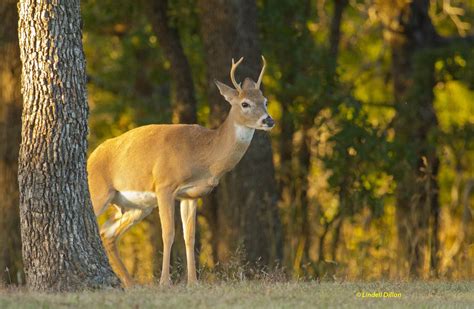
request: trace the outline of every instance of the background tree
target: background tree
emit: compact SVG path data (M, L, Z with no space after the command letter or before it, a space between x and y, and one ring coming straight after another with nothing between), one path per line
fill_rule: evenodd
M192 77L190 68L182 46L177 28L173 26L168 15L168 0L146 0L145 5L146 11L148 12L149 20L168 61L169 61L171 66L170 71L172 79L173 89L172 93L173 97L173 104L175 123L193 124L197 123L197 105Z
M222 179L218 188L206 202L203 210L212 229L214 258L218 261L228 261L230 257L239 247L244 250L243 259L252 262L261 261L265 266L282 257L281 227L276 204L278 198L274 170L271 144L268 134L256 131L250 147L243 159L234 170ZM256 2L251 0L233 2L211 1L201 1L197 3L207 71L207 98L211 107L210 116L211 125L215 127L224 119L230 106L221 96L214 84L214 78L230 85L229 72L231 58L246 57L236 77L241 81L247 76L256 80L261 69L261 49L258 35Z
M24 104L19 166L20 202L20 213L24 263L27 282L30 287L37 290L75 290L119 285L119 281L110 267L99 237L97 225L90 200L86 177L87 123L88 110L85 83L85 63L82 45L80 1L61 1L55 2L22 0L19 4L19 38L22 66L22 89Z
M433 44L436 38L436 34L428 13L429 1L414 1L409 5L401 8L397 18L400 22L399 36L392 40L392 69L395 97L397 104L397 114L394 125L402 154L399 169L397 189L397 210L399 238L409 265L409 273L414 276L420 275L428 239L428 230L432 216L435 231L438 228L439 214L438 187L436 179L439 167L439 162L433 142L437 127L437 118L433 107L434 63L427 63L420 73L414 62L414 56L418 49L428 47ZM436 252L438 247L438 237L435 232L433 241ZM425 74L419 80L415 74ZM421 86L424 91L414 90ZM416 84L423 81L423 85Z
M0 282L11 283L20 283L22 279L21 244L20 233L18 183L17 179L18 167L17 161L21 135L21 113L20 70L21 66L17 32L18 17L16 1L9 0L0 2L0 18L4 24L0 30L0 159L0 194L1 198L0 205L0 267L1 277Z

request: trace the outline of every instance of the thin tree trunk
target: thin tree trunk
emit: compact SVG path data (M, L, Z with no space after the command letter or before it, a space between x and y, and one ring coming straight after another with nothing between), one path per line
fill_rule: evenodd
M334 0L334 10L333 17L331 21L329 43L330 41L330 51L336 61L338 55L339 49L339 45L341 34L342 14L343 16L344 9L348 3L348 0Z
M20 283L22 276L21 241L20 237L19 204L18 182L17 178L18 168L18 155L21 136L21 112L22 104L20 88L21 65L17 31L18 17L17 9L15 0L5 0L0 3L0 20L2 20L2 27L0 27L0 198L0 273L0 283Z
M296 207L298 207L297 214L297 220L299 228L298 235L298 242L294 264L294 270L297 275L301 275L301 267L309 261L309 251L311 235L310 231L309 214L310 201L308 195L309 183L308 179L311 161L311 156L309 147L310 139L308 135L309 126L304 125L301 130L301 139L297 155L298 166L296 166L296 170L293 176L295 182L295 200L297 198Z
M431 222L430 247L430 273L432 277L439 277L440 253L440 241L439 237L440 227L440 211L439 192L438 181L429 180L430 186L436 186L430 189L430 204L427 206L430 207ZM439 168L439 160L435 160L435 166L432 167L430 173L430 177L433 177L438 174Z
M293 137L295 130L294 122L294 118L289 109L289 101L293 98L289 98L283 101L282 108L282 115L280 123L281 127L281 131L279 141L280 166L279 175L279 184L280 196L286 195L293 196L290 192L290 185L292 177L291 175L293 150Z
M337 70L337 65L339 54L339 48L341 36L341 27L343 19L342 17L345 9L348 3L348 0L334 0L334 8L333 17L331 21L330 38L330 44L329 48L333 59L333 74L336 74ZM339 212L336 218L335 217L331 223L337 222L333 232L333 236L331 246L331 260L336 262L337 256L337 250L340 238L340 233L345 217L347 200L346 187L346 180L344 180L340 186L338 197L339 201Z
M216 215L205 217L217 219L209 225L216 225L215 248L219 261L227 261L232 253L243 246L245 250L245 259L252 262L260 262L267 265L281 258L282 254L281 226L276 205L278 199L270 139L264 132L256 132L251 145L243 159L234 170L223 178L215 193L214 199L207 199L204 209ZM261 68L261 63L257 24L257 10L255 1L250 0L225 2L217 0L199 0L198 5L207 71L208 88L207 92L211 110L211 123L215 126L223 120L230 106L219 94L212 80L216 79L230 84L229 73L231 58L239 58L244 55L245 60L237 72L237 77L241 81L243 77L250 77L256 80ZM212 200L217 203L209 205Z
M298 226L296 218L295 195L295 188L293 174L293 164L292 160L293 156L293 136L295 132L294 117L290 110L290 105L292 102L292 98L280 98L279 101L282 102L282 116L278 125L282 126L279 139L279 153L280 157L278 169L278 184L279 196L286 209L286 214L287 220L285 231L284 240L286 244L284 252L284 260L288 262L288 267L293 267L293 261L295 260L296 254L297 240L293 237L296 235Z
M436 152L436 145L431 141L438 124L433 104L434 70L434 62L426 58L423 67L416 67L415 58L417 52L426 47L430 47L437 37L428 13L429 0L416 0L401 8L398 18L400 25L399 32L392 31L393 38L391 42L392 54L392 70L395 94L397 105L397 113L394 123L397 141L403 148L400 152L403 156L398 167L397 188L397 221L400 246L408 262L409 274L413 277L420 277L423 266L424 256L427 246L430 217L439 215L439 204L437 192L437 172L438 160ZM435 244L438 243L438 235L433 235ZM439 224L437 218L432 224ZM432 229L437 233L437 226ZM435 245L432 250L439 250Z
M337 219L336 227L334 229L333 233L333 237L331 245L331 260L335 262L337 261L337 250L339 245L341 228L342 228L344 220L343 221L344 218L342 216Z
M196 105L197 105L192 77L190 67L182 46L179 35L178 30L170 24L167 12L168 8L168 0L145 0L148 15L154 31L158 38L159 43L171 65L172 86L174 122L181 123L197 123Z
M22 65L22 91L24 102L22 133L19 162L20 210L23 257L27 282L30 288L37 290L70 291L92 288L119 286L120 282L110 267L99 236L97 222L93 212L87 184L86 163L88 110L86 92L85 62L82 45L80 1L21 0L19 4L19 39Z

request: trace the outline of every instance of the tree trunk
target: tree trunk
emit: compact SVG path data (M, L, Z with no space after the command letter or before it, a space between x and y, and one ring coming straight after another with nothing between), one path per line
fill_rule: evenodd
M348 0L334 0L334 8L333 17L331 21L329 43L330 41L330 50L331 54L336 61L339 50L339 45L341 33L342 16L345 8L348 3Z
M0 19L3 25L0 29L0 145L0 270L0 283L21 283L22 273L21 244L20 234L18 182L17 178L18 168L18 156L21 134L21 111L22 105L20 87L21 66L17 32L18 14L15 0L5 0L0 3Z
M436 146L433 142L434 135L438 125L433 103L434 71L434 59L417 59L415 55L423 49L431 46L437 37L428 13L429 5L429 0L416 0L401 8L397 18L400 23L400 28L395 31L391 30L392 70L395 94L397 105L397 114L394 121L397 142L401 148L399 152L401 155L397 172L397 211L396 209L399 240L405 257L408 262L409 274L413 277L420 277L423 267L424 255L428 247L430 217L434 218L431 223L438 225L439 205L437 187L438 158L436 152ZM434 244L438 244L438 235L434 235ZM432 248L436 256L438 250L437 245ZM432 261L432 267L437 267L437 261ZM438 226L433 226L433 231L438 231Z
M171 65L171 73L173 89L172 93L173 97L173 104L174 122L192 124L197 123L196 105L197 105L191 72L189 64L184 52L177 29L170 24L167 12L168 8L168 0L145 0L148 15L154 31L158 39L160 46L162 47L166 57Z
M99 236L97 222L93 212L88 189L86 172L87 128L88 110L86 92L85 62L82 45L80 1L21 0L19 4L19 39L22 65L22 91L24 102L22 133L19 161L20 209L21 229L25 270L28 285L35 290L70 291L92 288L119 286L120 282L110 267Z
M337 75L337 68L339 53L339 48L341 37L341 27L343 20L343 14L345 9L348 4L348 0L334 0L334 9L333 16L331 21L330 40L329 50L333 61L332 73ZM331 225L336 222L333 234L331 245L331 259L334 263L337 259L337 249L339 245L341 230L344 223L347 206L348 195L346 192L346 180L343 180L339 187L340 188L338 196L339 202L339 210L338 215L331 221Z
M311 237L311 232L309 218L310 213L308 208L311 206L308 195L309 184L308 180L311 162L311 155L309 146L310 138L308 135L309 126L304 124L300 130L301 138L296 155L297 166L294 166L294 170L292 174L293 178L294 196L291 198L295 200L295 211L296 215L295 222L297 227L297 232L298 242L296 250L295 258L293 262L293 268L295 275L299 276L303 275L303 265L308 263L310 259L309 252Z
M239 247L243 247L246 261L259 262L268 265L282 257L282 243L281 226L276 204L278 197L272 155L271 143L268 134L257 131L247 153L235 169L223 178L213 197L206 200L204 211L211 214L206 216L214 230L213 238L215 256L221 261L227 261ZM231 85L228 75L232 58L246 57L237 73L237 77L241 82L243 77L250 77L256 80L261 69L260 50L257 25L257 10L255 1L250 0L225 2L217 0L199 0L198 4L201 26L201 33L204 45L208 85L207 94L211 109L211 123L215 126L223 120L229 109L229 105L219 94L212 80L216 79Z

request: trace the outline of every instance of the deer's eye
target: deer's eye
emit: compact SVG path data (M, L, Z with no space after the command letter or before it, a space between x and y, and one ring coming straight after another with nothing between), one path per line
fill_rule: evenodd
M248 102L244 102L241 104L243 108L247 108L250 107L250 104L246 103Z

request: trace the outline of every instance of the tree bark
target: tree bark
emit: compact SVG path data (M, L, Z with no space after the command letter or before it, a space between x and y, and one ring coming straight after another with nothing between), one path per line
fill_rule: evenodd
M115 286L121 283L111 269L99 236L97 222L92 209L86 176L87 124L88 109L86 91L85 61L82 46L80 0L35 0L21 0L19 4L19 39L22 65L22 91L24 102L21 145L19 160L20 211L23 256L27 283L33 290L68 291Z
M171 25L167 14L168 8L168 0L145 0L148 15L153 29L164 52L166 57L171 65L172 86L174 122L192 124L197 123L196 105L197 105L190 66L184 52L177 29Z
M0 270L0 283L20 283L22 276L21 241L20 237L19 204L18 182L17 178L18 168L18 156L21 134L21 112L22 104L20 88L21 65L17 31L18 17L17 9L15 0L5 0L0 3L0 18L3 24L0 30L0 146Z
M428 247L430 219L435 226L431 229L437 233L433 237L434 245L431 249L436 257L438 249L438 223L439 209L437 176L439 161L436 152L436 145L433 138L438 125L437 119L433 105L434 96L433 89L435 83L434 76L434 62L427 59L423 63L417 64L415 57L418 52L433 45L438 36L432 24L428 13L429 5L429 0L416 0L401 8L397 18L401 27L395 31L391 31L392 67L392 72L397 108L397 114L394 120L396 140L400 147L400 162L396 172L397 176L397 189L396 193L397 205L396 213L400 246L408 263L409 273L411 277L420 277L423 267L424 255ZM432 260L431 267L437 268L437 260Z
M230 257L239 247L243 247L246 261L259 262L268 265L282 257L282 237L277 205L278 195L275 177L271 144L268 134L257 131L247 153L235 169L223 178L218 188L211 198L206 200L204 211L208 212L207 218L214 230L213 239L215 255L220 262L228 261ZM261 63L257 24L257 10L255 0L238 1L200 0L198 4L207 70L207 94L211 109L210 120L213 126L217 125L225 118L230 106L219 94L212 80L217 79L230 85L229 74L231 59L244 56L245 60L239 68L236 76L241 82L244 77L250 77L256 80L261 69Z

